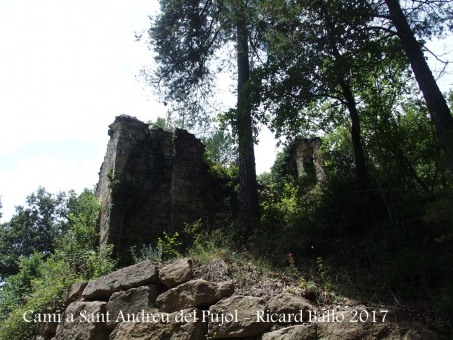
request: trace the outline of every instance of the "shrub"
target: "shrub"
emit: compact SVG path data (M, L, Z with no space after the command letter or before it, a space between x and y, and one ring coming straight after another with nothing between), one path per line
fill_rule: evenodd
M132 245L131 250L131 254L135 265L136 264L146 260L156 261L160 261L162 260L163 252L163 248L162 244L158 245L157 246L153 248L151 244L147 245L143 244L139 251L137 251L137 247Z
M88 280L112 271L116 263L111 259L112 247L104 247L100 248L97 246L98 232L97 218L99 211L99 205L91 192L87 190L78 196L72 193L68 205L70 211L67 226L67 231L57 239L55 252L49 255L35 253L29 257L24 257L19 260L19 272L7 278L0 292L0 310L3 321L0 325L0 339L20 340L25 339L31 339L37 324L24 322L23 313L28 310L32 310L36 313L47 313L56 311L61 307L62 303L61 299L63 291L75 282Z

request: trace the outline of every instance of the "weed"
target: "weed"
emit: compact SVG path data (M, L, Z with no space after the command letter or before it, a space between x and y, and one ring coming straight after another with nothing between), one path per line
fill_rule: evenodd
M147 245L143 244L139 251L137 251L137 247L132 245L131 249L131 253L134 263L139 263L146 260L156 261L160 261L162 260L163 252L163 246L162 244L158 244L157 246L153 248L151 244Z

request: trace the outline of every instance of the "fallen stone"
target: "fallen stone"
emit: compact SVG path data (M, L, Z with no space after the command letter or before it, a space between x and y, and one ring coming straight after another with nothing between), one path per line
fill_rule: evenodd
M290 327L283 328L272 332L266 333L262 336L262 340L292 340L296 339L303 340L318 340L317 331L317 324L312 325L298 325Z
M299 323L308 321L309 317L309 311L314 309L309 301L297 295L287 291L286 291L276 296L272 297L268 302L266 308L272 317L272 322L285 323Z
M110 273L95 280L89 281L82 294L83 297L89 300L107 300L115 292L122 290L126 290L149 284L154 284L158 282L157 266L150 261L144 261L135 265L120 269L120 270Z
M58 322L54 322L48 321L50 322L39 323L37 327L37 333L42 336L46 339L48 339L55 336L59 323Z
M157 297L156 304L159 310L166 312L173 312L178 310L196 307L203 307L208 306L231 294L234 290L234 284L230 281L219 283L215 283L200 279L187 282L169 290Z
M336 316L328 318L324 318L324 322L319 322L319 317L317 324L317 332L318 338L325 340L343 339L345 340L368 339L405 340L435 340L439 339L436 333L435 333L419 323L410 321L404 321L392 322L392 315L387 315L384 323L380 318L384 315L380 313L376 313L376 322L372 322L372 311L364 309L359 309L355 310L337 311ZM362 321L359 320L362 315Z
M87 284L87 282L77 282L79 283L74 283L68 290L66 294L65 299L64 305L66 306L80 298Z
M112 294L106 306L106 310L109 314L109 318L106 323L107 329L113 330L117 324L122 321L126 321L133 315L147 309L150 305L154 304L157 296L157 288L152 285L148 286L143 286L125 291L116 292Z
M223 338L231 338L257 336L262 334L271 328L272 323L262 321L257 318L257 312L264 311L266 303L264 299L256 297L246 296L234 296L220 301L216 304L210 307L209 311L211 315L219 315L221 321L222 315L225 321L228 317L233 316L234 320L230 322L219 322L216 320L208 322L208 336L214 339Z
M62 321L64 321L57 326L56 339L61 340L107 340L109 336L109 333L105 326L106 312L106 307L107 303L96 301L92 302L84 301L78 301L70 304L66 309Z
M183 258L185 259L178 260L163 267L159 272L159 279L167 288L171 288L175 287L192 279L193 275L192 266L192 260L188 258Z
M201 311L196 309L189 309L169 314L164 313L168 319L164 319L160 322L135 322L127 323L125 322L118 325L110 335L110 340L124 340L129 339L152 340L160 339L171 340L199 340L206 339L206 324L201 322L202 318Z

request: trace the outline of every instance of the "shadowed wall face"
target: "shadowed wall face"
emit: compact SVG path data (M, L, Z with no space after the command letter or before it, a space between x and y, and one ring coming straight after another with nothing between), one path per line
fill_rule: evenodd
M122 115L116 118L114 123L109 126L110 139L104 161L101 168L96 194L101 203L100 230L100 245L113 244L118 254L128 252L131 246L141 244L155 244L158 237L165 231L170 232L181 231L185 224L200 219L206 224L211 223L213 212L221 201L219 184L210 175L204 160L204 145L193 135L184 130L177 129L173 132L156 129L150 130L146 124L132 117Z
M322 182L326 180L326 175L324 167L323 162L322 156L320 152L321 143L321 139L317 137L310 139L305 139L300 142L296 146L294 154L294 161L295 159L298 175L300 177L308 177L313 178L313 180Z

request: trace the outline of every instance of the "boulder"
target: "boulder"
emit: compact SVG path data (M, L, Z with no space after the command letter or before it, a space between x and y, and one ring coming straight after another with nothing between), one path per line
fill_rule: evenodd
M407 330L403 336L403 340L438 340L439 336L434 332L428 329L420 324L414 324L409 327L411 328Z
M318 340L317 331L317 327L315 323L311 325L298 325L290 327L283 328L272 332L266 333L262 336L262 340L291 340L295 339L306 340Z
M192 279L193 275L192 266L192 260L188 258L183 258L185 259L178 260L163 267L159 272L159 279L167 288L171 288L175 287Z
M198 279L187 282L169 290L157 297L156 304L159 310L166 312L173 312L178 310L196 307L203 307L208 306L231 294L234 290L234 284L230 281L219 283L210 282L203 279Z
M298 323L308 321L309 317L309 311L314 309L309 301L299 296L288 291L286 291L276 296L272 297L267 303L266 308L273 318L277 322L282 323Z
M83 297L88 300L103 300L107 301L110 296L115 292L122 290L126 290L148 284L154 284L158 282L157 266L148 260L129 267L123 268L117 271L110 273L95 280L89 281L82 294Z
M58 325L56 335L56 339L61 340L107 340L109 333L105 326L106 316L106 302L102 302L96 301L92 302L82 301L71 303L66 309L63 318L63 322Z
M238 295L222 300L209 308L210 315L225 315L224 320L228 320L228 322L218 322L216 319L214 323L209 319L208 326L208 334L212 339L223 338L231 338L257 336L262 334L271 328L272 324L268 322L259 320L258 315L259 312L263 312L266 304L264 299L256 297L246 296L239 296ZM234 315L234 320L231 321L227 319L227 315Z
M87 284L87 282L77 282L79 283L74 283L68 290L65 296L65 300L64 305L66 306L80 298Z
M318 318L317 325L317 332L318 338L325 340L343 339L348 340L370 339L405 340L437 340L438 336L435 333L424 326L416 322L399 320L396 324L393 320L395 315L387 315L384 323L382 320L382 313L376 313L376 322L372 322L372 311L365 309L357 309L357 313L353 310L344 310L335 312L336 317L324 318L324 320ZM357 316L363 315L362 322ZM391 310L388 314L392 314Z
M206 338L206 325L201 322L201 311L196 309L188 309L170 314L162 313L163 317L161 321L153 322L125 322L118 325L110 335L110 340L121 340L129 339L152 340L160 339L171 340L201 340Z
M113 330L118 323L124 319L125 321L127 316L136 314L144 310L148 309L149 306L154 304L157 296L157 288L152 285L148 286L143 286L125 291L116 292L112 294L106 306L106 310L109 314L109 320L107 320L106 325L108 329Z
M56 322L54 322L48 321L50 322L45 322L37 324L37 333L42 336L46 339L48 339L55 336L59 323L55 321Z

